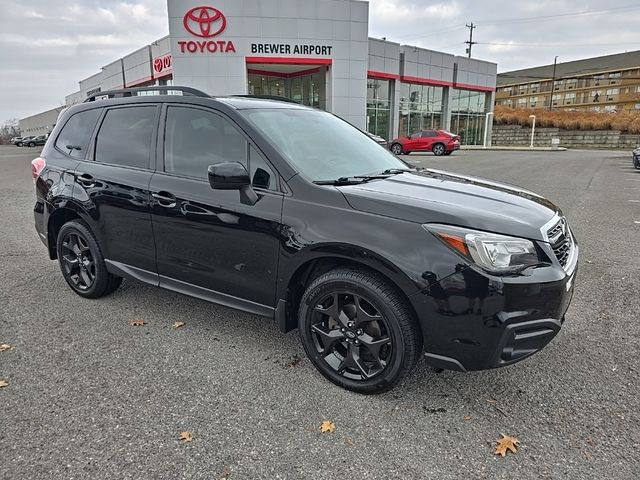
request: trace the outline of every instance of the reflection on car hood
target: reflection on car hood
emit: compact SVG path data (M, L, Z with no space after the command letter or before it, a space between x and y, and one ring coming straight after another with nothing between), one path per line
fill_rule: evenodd
M535 239L543 239L540 230L559 210L552 202L538 195L520 188L483 179L433 170L426 170L418 172L409 172L383 179L340 188L350 205L357 210L420 223L441 223Z

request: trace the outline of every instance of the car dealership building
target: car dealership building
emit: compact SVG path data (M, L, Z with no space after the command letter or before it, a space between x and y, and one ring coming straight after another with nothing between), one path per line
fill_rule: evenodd
M485 113L493 109L497 64L368 37L369 3L364 1L345 0L168 0L169 35L105 66L96 74L79 82L79 91L65 97L67 105L79 103L89 96L107 90L149 85L178 85L194 87L213 95L251 94L281 96L334 113L359 127L388 139L427 128L442 128L458 133L465 144L478 144L483 142Z

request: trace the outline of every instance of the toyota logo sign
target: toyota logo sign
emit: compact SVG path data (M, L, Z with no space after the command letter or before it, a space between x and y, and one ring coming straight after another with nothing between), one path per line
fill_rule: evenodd
M183 23L186 30L194 36L205 38L215 37L224 31L226 27L226 18L222 12L216 8L205 6L201 6L190 9L184 16Z

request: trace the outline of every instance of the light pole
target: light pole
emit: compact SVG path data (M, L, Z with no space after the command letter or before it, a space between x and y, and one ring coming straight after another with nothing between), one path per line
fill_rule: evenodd
M494 112L489 112L487 113L486 114L485 124L484 137L484 141L483 148L487 148L489 127L489 119L494 116Z
M534 146L534 137L536 120L536 116L534 115L530 115L529 118L533 118L532 126L531 137L530 148L533 148Z
M549 109L550 111L553 107L553 97L555 89L556 68L558 56L555 56L554 61L553 71L552 80L552 85Z

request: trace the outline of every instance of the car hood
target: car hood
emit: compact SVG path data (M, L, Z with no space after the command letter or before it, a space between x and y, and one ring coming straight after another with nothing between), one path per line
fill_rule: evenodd
M439 223L460 226L532 239L543 240L541 228L560 212L558 208L548 200L536 194L514 186L499 183L488 180L434 170L426 170L417 172L409 172L362 184L339 187L350 205L356 210L419 223Z

